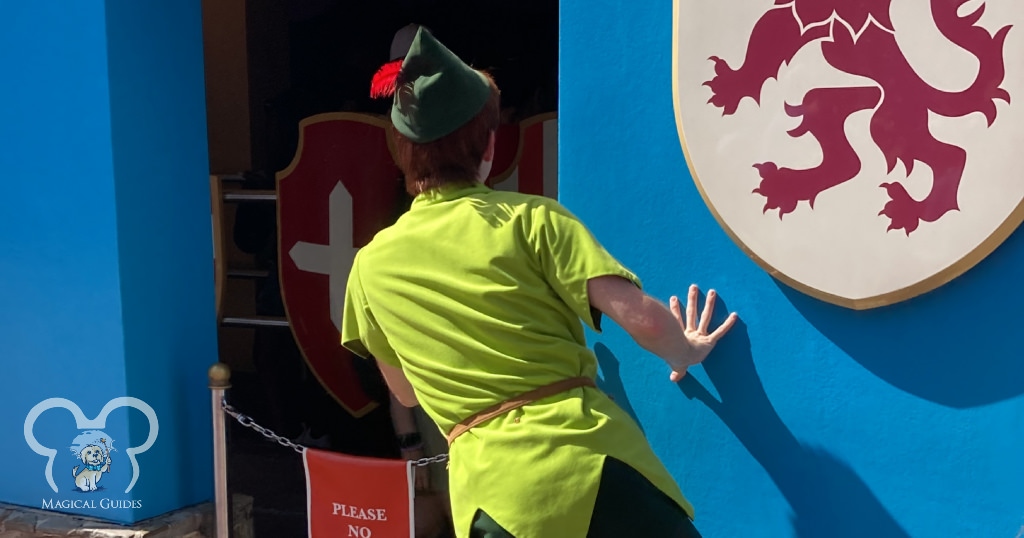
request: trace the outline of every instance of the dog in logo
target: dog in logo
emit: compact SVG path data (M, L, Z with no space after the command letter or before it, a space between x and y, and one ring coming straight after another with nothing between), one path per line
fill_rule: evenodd
M908 235L919 227L920 221L934 222L951 210L958 210L958 191L968 157L965 149L936 139L930 131L929 114L955 118L981 112L991 127L997 116L996 99L1010 103L1010 94L1000 87L1004 79L1004 43L1011 26L1007 25L992 33L977 24L985 9L983 2L972 12L961 17L959 10L970 0L930 0L931 18L941 35L978 59L977 73L971 85L960 91L943 91L922 80L900 49L890 15L891 0L777 0L759 19L750 34L743 63L735 69L724 60L712 55L715 76L703 84L713 90L709 103L731 116L745 96L759 102L762 83L778 76L780 68L791 61L799 51L817 41L828 64L843 72L872 80L874 85L815 88L806 93L801 104L784 106L789 116L802 118L800 125L787 133L794 138L808 133L817 140L823 153L821 164L811 169L790 169L771 162L755 164L762 181L753 192L766 198L764 212L777 208L780 217L795 210L801 200L813 207L816 196L855 177L861 171L861 161L844 133L845 121L856 112L871 109L870 136L884 156L889 174L901 160L909 176L916 160L932 169L933 184L929 193L921 200L914 199L900 182L881 183L890 198L878 214L890 218L888 230L901 229Z
M82 465L76 465L72 471L76 487L82 491L97 491L97 485L103 474L109 472L111 467L110 453L113 449L108 447L106 437L100 437L82 447L83 437L88 437L97 433L89 431L75 439L75 443L81 448L71 447L72 452L81 460Z

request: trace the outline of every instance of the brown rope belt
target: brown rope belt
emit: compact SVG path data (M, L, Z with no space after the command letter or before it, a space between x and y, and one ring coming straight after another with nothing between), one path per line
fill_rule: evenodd
M519 395L475 413L456 425L447 435L447 440L449 447L457 437L474 427L491 419L528 404L578 387L596 387L594 380L589 377L580 376L561 380L538 388Z

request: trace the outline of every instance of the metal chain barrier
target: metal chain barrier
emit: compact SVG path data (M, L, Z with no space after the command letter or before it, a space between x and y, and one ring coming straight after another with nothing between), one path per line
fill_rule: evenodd
M221 398L221 404L222 410L228 415L236 419L238 423L247 428L255 431L270 440L284 447L290 448L299 453L302 454L306 447L278 434L271 430L260 425L251 417L242 413L226 402L226 398ZM418 467L424 467L433 464L446 462L448 459L448 454L440 454L430 457L412 460L412 465Z

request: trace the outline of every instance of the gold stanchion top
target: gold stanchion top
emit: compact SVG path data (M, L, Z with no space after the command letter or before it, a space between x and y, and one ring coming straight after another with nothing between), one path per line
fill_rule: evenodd
M211 366L208 371L209 388L214 389L225 389L231 386L230 382L231 372L229 367L226 364L219 362Z

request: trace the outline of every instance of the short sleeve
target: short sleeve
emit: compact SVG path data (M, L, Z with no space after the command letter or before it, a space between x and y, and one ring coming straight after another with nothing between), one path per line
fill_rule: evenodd
M530 230L531 244L535 249L547 282L570 308L594 330L600 332L600 312L591 307L587 290L587 282L594 278L611 275L623 277L641 288L640 278L626 268L603 247L581 221L565 208L556 202L549 202L538 207L534 212Z
M358 255L348 278L341 323L341 345L363 358L375 358L393 366L401 367L396 354L389 344L385 335L374 318L366 299L358 269Z

